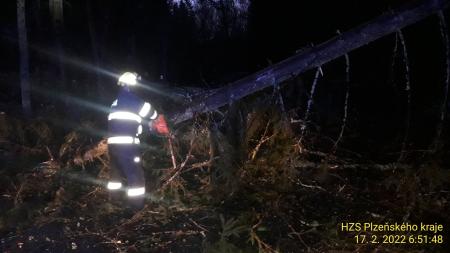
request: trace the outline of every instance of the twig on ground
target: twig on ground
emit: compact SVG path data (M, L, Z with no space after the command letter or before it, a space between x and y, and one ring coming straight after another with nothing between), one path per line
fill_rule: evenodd
M257 244L260 251L260 252L279 253L278 251L273 249L270 245L263 241L257 234L255 230L257 229L262 222L262 219L261 219L254 225L253 225L250 231L250 240L252 243L252 245L255 240Z
M401 30L398 30L397 34L402 46L403 50L403 60L405 68L405 90L407 97L407 106L406 111L407 109L407 114L405 120L405 130L404 137L402 143L400 155L397 161L397 162L401 162L404 159L406 146L408 141L410 128L411 112L411 93L409 63L407 51L405 41L403 34Z
M319 186L309 185L303 183L299 180L297 179L298 184L302 186L307 188L316 189L324 191L326 191L323 187Z
M444 85L444 95L441 106L440 113L439 121L436 129L436 133L430 149L434 152L439 148L440 143L440 139L444 126L445 117L447 110L448 97L450 73L450 49L447 26L445 16L441 10L438 14L440 27L440 31L445 50L446 68L446 73Z
M181 163L179 168L178 169L176 163L173 153L174 155L170 137L169 139L169 143L172 155L173 168L174 172L172 176L167 179L160 188L160 190L164 189L169 184L178 176L186 165L189 160L192 156L192 154L191 156L193 149L195 140L195 136L194 134L192 138L190 141L190 148L187 155L186 156L185 160Z
M333 146L332 153L335 153L338 145L343 136L345 130L348 114L348 103L350 92L350 62L348 54L345 54L344 57L345 57L346 67L346 86L347 86L345 99L344 102L344 114L342 118L342 120L341 129L337 139Z
M192 218L189 218L190 221L197 227L203 231L208 232L208 229L207 229L203 226L194 221Z
M54 157L51 152L48 146L46 146L46 149L48 153L50 160L53 161L55 160Z
M255 159L258 152L260 148L263 144L274 136L274 134L270 135L272 136L267 136L268 129L271 123L271 121L268 121L265 128L264 132L260 139L258 143L255 147L251 153L251 154L250 158L252 162Z
M19 188L18 188L16 193L15 195L14 202L14 206L16 206L22 201L21 196L21 194L23 190L24 186L27 182L27 179L24 180L24 181L20 183Z
M288 223L289 224L287 224L290 229L291 229L292 233L292 234L296 235L296 236L302 244L306 247L308 252L310 251L310 247L306 244L302 238L300 233L298 232Z
M321 66L319 66L316 71L312 86L310 91L309 98L307 104L307 108L303 120L304 124L301 128L301 135L299 140L298 143L301 144L307 129L307 125L311 109L314 102L314 96L317 84L319 79L319 75L322 75L323 77L323 74Z
M120 242L122 241L114 239L108 236L107 237L107 232L106 234L101 231L100 232L100 233L90 231L89 229L85 228L85 231L90 235L95 235L100 237L106 240L106 242L101 242L96 244L110 244L114 245L114 246L118 253L119 252L126 252L121 248L125 245L118 245L122 243Z
M214 161L220 158L221 157L215 157L210 160L202 162L191 164L188 169L183 170L183 173L186 173L198 168L208 167L212 166L213 161Z
M170 136L166 139L168 139L169 148L171 155L171 159L174 171L177 167L176 159L175 157L173 148L172 137Z

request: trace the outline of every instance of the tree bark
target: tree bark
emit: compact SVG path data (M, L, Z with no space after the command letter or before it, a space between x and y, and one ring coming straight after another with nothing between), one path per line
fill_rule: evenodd
M323 43L308 49L298 54L260 71L223 87L205 92L196 98L187 108L182 111L174 113L170 118L175 123L179 123L190 119L196 115L202 113L215 110L235 100L240 99L255 92L265 88L282 82L305 71L318 67L362 46L417 22L449 6L449 0L425 0L385 14L380 16L369 22L337 36Z
M86 5L86 9L88 22L88 26L90 38L91 45L92 55L94 59L94 63L96 68L99 68L100 64L100 57L95 26L95 21L92 10L92 5L91 1L87 1ZM98 96L102 96L103 92L103 90L101 86L100 78L100 74L97 70L96 72L95 70L96 80L95 84L97 88L97 94Z
M25 0L17 0L17 14L18 34L19 52L20 76L21 98L23 112L26 117L31 117L31 98L30 85L29 64L28 43L27 36L26 19Z
M66 75L64 62L65 60L64 44L63 40L64 20L64 0L49 0L49 9L52 20L53 29L54 33L54 45L56 50L57 56L57 60L59 75L59 85L58 89L62 92L67 90L66 83ZM74 109L68 105L68 100L64 100L64 107L67 109Z

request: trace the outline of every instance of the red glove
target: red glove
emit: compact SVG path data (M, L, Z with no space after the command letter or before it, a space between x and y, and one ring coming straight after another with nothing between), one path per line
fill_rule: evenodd
M169 131L164 115L159 114L152 124L152 126L153 130L162 135L169 135Z

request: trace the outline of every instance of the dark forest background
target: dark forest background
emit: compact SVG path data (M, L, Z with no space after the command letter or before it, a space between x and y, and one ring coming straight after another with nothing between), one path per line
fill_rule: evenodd
M48 7L49 1L30 1L26 6L27 29L30 49L30 68L33 91L32 96L34 109L54 107L70 111L66 116L70 118L101 116L85 103L75 103L76 99L83 99L93 103L107 105L113 100L117 88L111 73L120 73L126 70L136 70L148 81L172 86L194 86L206 89L222 86L290 56L296 52L334 36L337 31L345 31L408 1L288 1L276 3L267 1L252 1L248 8L243 26L234 26L233 16L222 15L213 32L207 25L198 25L193 14L186 5L174 5L166 1L64 1L63 23L56 26ZM371 138L386 145L401 136L405 126L406 102L404 61L400 48L394 56L395 34L350 53L351 96L349 104L350 118L368 143ZM429 17L424 21L409 27L403 31L408 54L411 85L411 141L417 150L426 147L432 139L439 116L439 108L444 96L445 64L445 48L442 41L437 17ZM2 8L1 23L1 98L2 108L19 112L20 90L18 75L19 62L17 40L16 2L8 0ZM345 63L343 59L339 59L323 67L324 76L320 81L315 101L314 114L317 120L327 124L339 124L342 113L345 94ZM303 76L294 78L289 83L302 82L303 86L298 85L286 91L288 107L304 107L314 73L307 73ZM161 98L161 94L141 92L144 97ZM162 100L160 107L170 104L170 100ZM366 150L373 145L367 143Z
M294 76L280 85L257 92L245 98L177 125L170 121L173 137L172 142L157 136L143 136L142 159L149 191L146 208L132 216L122 207L110 203L104 185L108 172L108 158L106 136L108 109L118 90L117 76L125 71L137 71L148 89L137 89L138 94L169 116L188 106L190 97L207 90L221 87L308 49L400 6L417 2L402 0L363 1L357 0L336 1L180 0L131 0L127 1L85 0L26 0L25 12L28 43L32 114L28 118L21 109L20 66L17 21L17 1L3 1L0 12L0 251L9 252L24 248L30 252L77 250L84 252L270 252L425 252L444 252L449 242L424 245L356 245L352 234L339 232L339 222L372 221L380 224L398 222L442 224L448 232L449 184L449 105L447 97L448 51L448 22L434 15L348 53L349 69L343 56L322 66L322 73L315 81L316 69ZM62 14L49 7L62 2ZM316 90L311 99L312 85L316 81ZM196 10L195 3L202 3L204 7ZM448 9L441 14L448 20Z

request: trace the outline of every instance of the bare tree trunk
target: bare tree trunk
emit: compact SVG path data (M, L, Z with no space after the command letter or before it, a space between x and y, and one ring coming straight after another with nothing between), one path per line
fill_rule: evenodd
M59 75L60 85L59 89L62 91L66 90L66 77L64 63L64 50L62 34L64 25L64 17L63 12L64 4L63 0L49 0L49 9L52 20L55 37L55 41L54 41L58 57L58 63ZM68 100L64 100L64 106L69 109Z
M449 6L449 0L424 0L412 6L407 6L401 9L387 13L369 22L337 36L332 39L302 52L283 61L266 68L254 74L239 80L224 87L212 90L198 96L191 104L183 110L172 115L171 120L177 123L190 119L197 114L215 110L225 105L234 100L240 99L255 92L282 82L299 74L322 65L344 55L349 52L387 35L397 31L407 26L415 23Z
M95 24L92 9L92 5L91 1L87 1L86 6L87 17L88 21L88 25L90 37L92 54L94 59L94 63L96 68L99 68L100 64L99 48L98 47L96 32L94 24ZM99 71L95 71L96 77L96 79L97 95L101 95L103 94L103 90L101 86L100 78L100 74Z
M31 117L31 98L30 85L29 64L28 45L27 36L26 21L25 0L17 0L17 17L18 31L20 66L20 76L21 96L22 106L23 112L26 117Z
M53 25L58 27L62 27L64 22L63 13L63 0L49 0L49 10L53 21Z
M32 11L31 16L32 24L27 27L34 32L33 44L39 48L42 47L43 40L46 36L42 28L42 19L43 15L41 5L42 0L35 0L30 2ZM32 66L30 66L31 84L32 88L36 87L40 87L43 83L43 74L45 71L45 66L42 53L38 50L30 50L30 56L33 60ZM40 102L35 105L40 107L44 106L48 106L50 102L48 97L40 96L39 94L33 93L35 99Z

